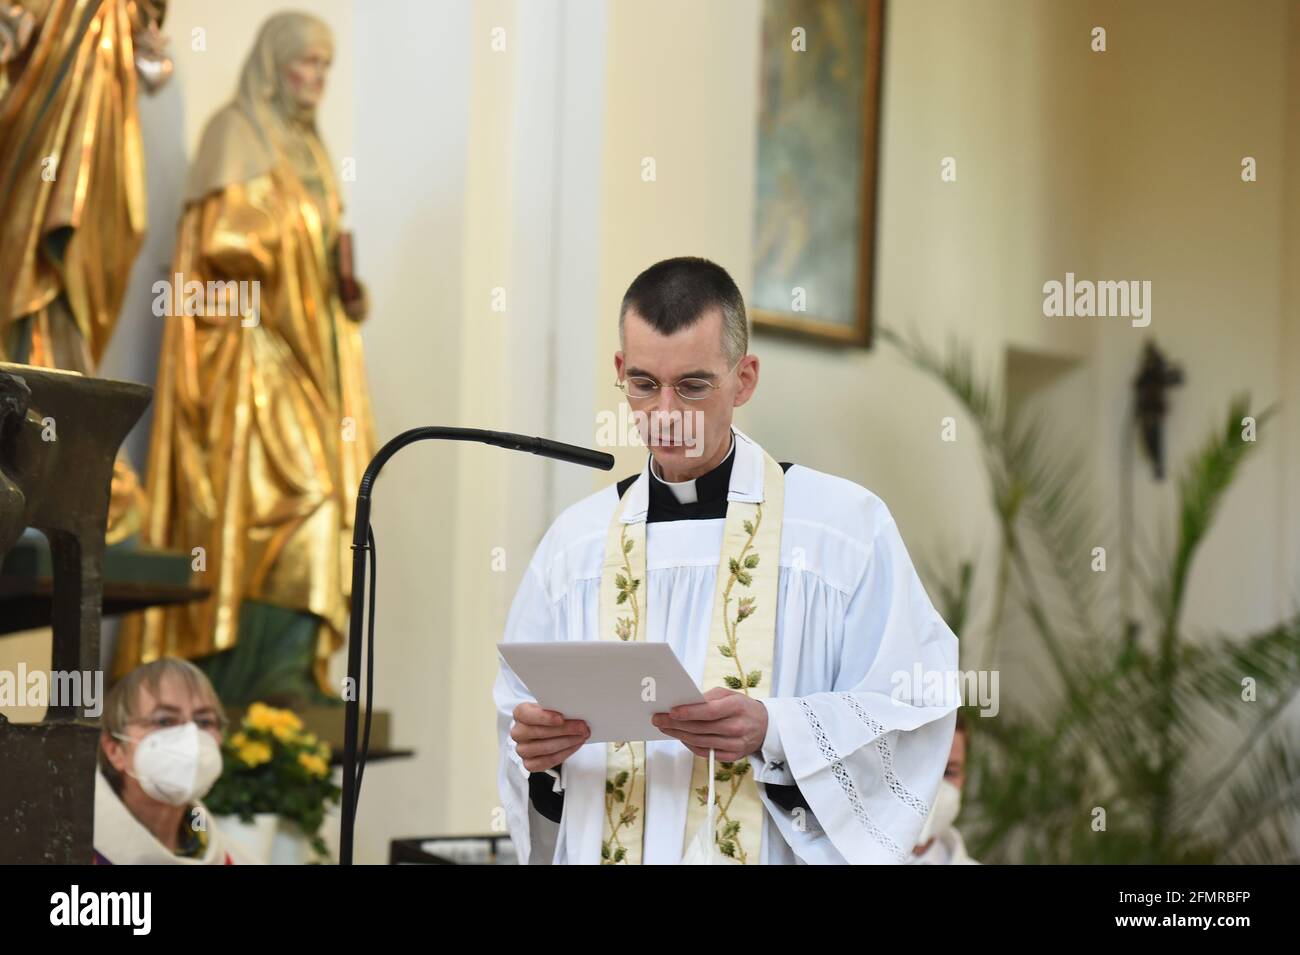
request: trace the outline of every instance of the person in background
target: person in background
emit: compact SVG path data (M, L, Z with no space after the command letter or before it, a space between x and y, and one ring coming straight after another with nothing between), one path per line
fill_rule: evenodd
M221 837L212 816L201 801L222 773L221 742L226 716L208 678L190 662L167 656L134 669L111 688L105 701L95 798L93 857L94 864L145 864L226 865L253 861Z
M963 713L959 709L948 761L935 800L907 864L959 865L957 864L980 864L968 855L962 837L953 824L960 810L961 792L964 786L968 733Z

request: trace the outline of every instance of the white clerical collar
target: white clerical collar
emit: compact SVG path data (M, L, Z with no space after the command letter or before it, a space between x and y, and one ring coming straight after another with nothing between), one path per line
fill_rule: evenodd
M734 456L727 497L728 501L763 502L764 450L740 429L733 425ZM633 523L645 520L647 516L650 484L653 479L651 473L652 455L647 454L644 467L624 496L624 504L620 519L624 523Z
M698 499L698 491L695 478L679 482L669 482L663 479L658 472L658 464L651 458L650 472L654 480L668 488L680 504L696 503ZM717 467L720 467L734 452L736 446L734 431L731 436L731 443L727 454Z

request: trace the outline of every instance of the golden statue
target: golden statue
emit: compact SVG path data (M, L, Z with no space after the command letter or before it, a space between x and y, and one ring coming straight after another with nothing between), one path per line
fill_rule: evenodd
M171 63L161 56L161 38L157 31L165 10L162 0L0 0L0 360L94 374L113 333L146 224L143 157L137 106L137 68L150 88L170 74ZM143 504L137 479L124 457L119 456L112 485L107 542L117 543L138 529Z
M329 158L315 128L315 113L334 48L328 26L311 16L286 12L265 22L241 74L236 98L210 119L190 171L172 272L174 281L161 349L146 488L149 506L142 537L148 545L194 554L194 584L212 591L204 602L150 610L122 629L115 669L119 674L168 654L197 660L231 703L291 694L318 700L326 689L326 660L344 641L350 588L351 529L356 488L375 447L359 329L366 297L339 261L341 202Z

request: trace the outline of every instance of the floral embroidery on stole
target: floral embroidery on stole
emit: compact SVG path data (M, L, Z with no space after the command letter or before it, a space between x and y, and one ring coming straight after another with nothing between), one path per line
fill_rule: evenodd
M781 466L764 451L763 503L728 501L702 688L725 687L759 700L769 696L774 649L784 478ZM646 615L646 520L623 523L628 494L616 509L607 537L602 568L599 618L602 639L643 640ZM643 848L646 780L645 742L608 743L601 864L641 864ZM738 864L759 863L764 809L747 758L715 764L715 843L721 855ZM684 845L700 825L707 825L708 758L695 758Z

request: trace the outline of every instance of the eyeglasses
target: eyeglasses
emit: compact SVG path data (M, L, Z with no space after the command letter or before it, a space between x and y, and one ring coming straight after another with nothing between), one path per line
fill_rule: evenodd
M132 719L127 721L127 725L143 725L154 731L165 729L184 724L190 721L171 715L159 715ZM196 717L192 720L200 731L223 733L226 723L215 716L204 715Z
M688 401L698 401L706 398L722 385L698 377L688 377L677 380L669 386L682 398ZM630 376L623 380L615 382L615 386L622 390L630 400L642 400L654 397L662 386L659 382L649 376ZM724 375L730 375L741 362L737 361Z

